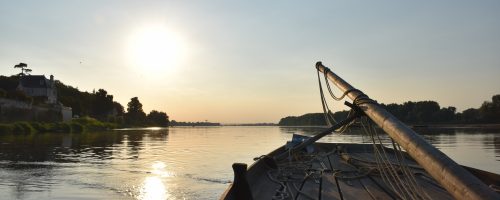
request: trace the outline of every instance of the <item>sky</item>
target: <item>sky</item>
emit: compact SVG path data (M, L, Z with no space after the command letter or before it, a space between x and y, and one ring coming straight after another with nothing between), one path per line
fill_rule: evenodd
M406 101L435 100L442 106L454 106L460 111L472 107L476 108L500 92L500 1L263 1L111 1L21 1L0 1L0 75L11 75L20 72L12 66L21 62L27 63L35 74L53 75L64 83L89 92L102 88L114 95L114 99L125 106L131 97L139 97L145 111L156 110L164 111L173 119L179 121L206 121L232 123L278 122L282 117L322 111L314 63L320 61L354 86L381 103L402 103ZM339 103L335 103L332 110L345 110Z

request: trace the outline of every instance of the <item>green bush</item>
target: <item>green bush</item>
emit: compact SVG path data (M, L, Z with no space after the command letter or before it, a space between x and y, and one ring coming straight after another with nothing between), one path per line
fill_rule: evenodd
M29 134L37 132L36 131L29 123L25 122L17 122L13 124L13 133Z
M42 133L47 132L49 129L47 124L45 124L37 122L31 122L30 124L37 132Z
M0 97L2 97L2 98L7 96L7 92L3 89L0 88Z
M85 130L92 131L97 131L106 130L114 128L116 128L116 124L112 123L106 123L102 122L90 117L81 117L83 118L73 119L72 122L80 124L85 127Z
M72 132L75 133L81 133L85 131L85 127L83 125L76 122L71 122L70 124Z
M18 122L6 124L0 124L0 134L9 134L11 133L18 134L43 133L49 132L58 133L81 133L87 131L100 131L112 129L117 128L117 124L113 123L99 121L93 118L87 117L82 117L84 118L74 119L70 122L43 123L37 122Z
M82 117L76 119L74 119L71 121L79 123L83 125L96 124L101 123L101 122L94 118L86 116Z
M72 132L71 125L68 123L62 122L61 122L54 123L54 127L53 125L54 130L52 131L57 132L66 133L70 133Z
M13 125L9 124L0 124L0 134L9 134L13 132Z

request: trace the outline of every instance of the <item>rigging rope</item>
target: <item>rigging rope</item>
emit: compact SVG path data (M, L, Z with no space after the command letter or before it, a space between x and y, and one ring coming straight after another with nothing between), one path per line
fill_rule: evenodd
M347 153L343 153L337 150L324 154L306 154L303 152L293 152L288 150L288 162L277 163L277 169L268 171L267 175L270 180L278 184L272 199L278 200L303 198L316 199L303 191L302 190L305 182L311 180L317 183L321 181L323 176L328 174L333 175L335 181L342 180L346 181L363 178L367 176L378 175L393 193L389 195L404 200L421 200L431 199L429 196L418 182L414 174L419 172L422 168L411 167L417 171L412 171L403 154L403 150L400 145L396 143L391 139L392 146L394 151L394 156L389 155L375 126L370 119L366 117L362 117L360 123L366 135L370 137L373 148L374 161L367 161L355 158L351 159ZM327 77L327 70L324 75L327 90L331 97L336 101L340 101L351 92L358 91L357 95L352 102L356 106L371 103L378 103L356 89L347 90L340 97L334 94ZM332 122L337 123L328 105L327 99L324 93L320 75L318 69L317 74L324 117L327 125L332 127ZM329 156L335 153L351 165L355 167L356 171L341 170L333 168ZM339 135L344 132L356 121L354 120L336 130ZM353 108L349 111L348 116L357 115L358 109ZM328 169L323 162L327 158L331 169ZM319 160L320 167L313 167L313 163ZM342 200L342 194L339 187L339 193ZM300 187L297 187L296 183L301 183Z
M429 196L416 180L416 179L410 169L408 163L403 162L404 156L401 147L391 139L395 154L396 159L398 163L396 164L391 161L390 157L386 151L381 138L372 122L365 118L361 123L364 131L371 137L374 151L374 155L378 169L381 175L382 180L402 199L431 199Z
M382 180L389 186L399 198L404 199L416 200L421 199L431 199L422 187L418 183L414 175L409 168L408 163L403 161L404 157L401 146L400 146L391 139L397 163L392 162L390 157L386 151L381 138L370 119L365 117L361 120L361 124L365 133L370 137L373 147L375 162L376 166L366 171L366 175L371 173L375 168L381 176ZM354 105L358 106L369 103L377 103L359 90L355 89L347 90L340 96L335 95L329 82L327 75L329 71L327 67L323 74L326 87L333 100L340 101L351 92L355 91L360 92L353 101ZM319 69L317 71L318 81L324 116L327 125L331 126L331 120L336 122L332 112L329 107L323 91ZM342 127L338 131L341 133L345 131L347 127L355 123L354 122ZM351 110L348 115L353 114L353 110ZM336 174L341 172L336 172Z
M319 72L318 70L317 72L318 82L320 91L320 95L322 104L323 112L325 119L326 125L328 126L332 126L332 121L331 123L330 118L334 123L338 123L337 122L333 116L330 116L331 111L330 110L324 94L320 77Z

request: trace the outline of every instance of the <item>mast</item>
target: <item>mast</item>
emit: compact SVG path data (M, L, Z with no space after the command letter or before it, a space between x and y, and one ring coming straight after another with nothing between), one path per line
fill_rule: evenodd
M354 101L362 100L358 105L364 112L371 119L379 126L396 142L407 151L408 154L416 161L455 198L467 200L472 199L500 199L500 195L495 192L487 186L481 181L463 168L443 153L427 142L420 136L372 100L361 91L356 89L334 73L320 62L316 62L316 67L319 71L325 73L328 79L334 83L343 93L347 92L347 96Z

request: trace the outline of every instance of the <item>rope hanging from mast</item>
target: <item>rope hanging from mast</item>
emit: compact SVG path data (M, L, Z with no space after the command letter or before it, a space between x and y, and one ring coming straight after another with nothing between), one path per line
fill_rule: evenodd
M319 71L317 71L318 83L320 91L320 95L322 104L323 112L325 119L326 125L330 127L332 124L331 119L334 123L338 123L337 122L333 116L334 115L330 115L331 113L330 108L329 110L328 104L325 98L319 73ZM334 94L332 93L331 93L332 95ZM331 88L327 88L329 89ZM332 90L328 90L330 91Z
M320 62L317 62L315 68L327 75L328 79L332 81L341 91L345 91L349 99L353 100L354 104L362 108L364 114L368 117L381 128L396 142L419 164L451 194L457 199L500 199L500 195L493 190L472 174L429 143L422 137L396 118L375 102L359 91L353 91L354 87L332 72Z
M402 161L404 157L402 153L402 148L391 139L398 163L394 164L393 160L384 148L384 144L372 121L365 116L362 116L360 122L366 135L370 137L374 152L375 162L376 165L371 167L372 169L376 169L380 175L381 178L400 199L409 200L431 199L416 180L413 173L409 169L408 163ZM377 102L371 99L359 90L353 88L345 91L341 96L336 96L333 92L328 79L327 74L330 70L324 70L324 79L329 95L336 101L341 101L349 93L355 91L361 93L353 101L354 106L357 107L363 104L377 104ZM327 125L331 126L331 120L336 121L331 110L330 110L324 94L318 68L317 74L321 100L322 102L323 112ZM348 125L341 127L341 133L347 129ZM351 116L352 110L349 113ZM352 125L353 122L349 124Z
M338 120L336 120L334 116L334 112L331 111L326 98L323 91L323 88L320 76L320 71L321 70L317 69L318 84L319 86L320 94L325 121L327 126L331 127L333 123L334 124L338 124ZM336 101L340 101L344 99L350 92L356 91L360 92L359 90L355 89L348 90L343 93L340 97L337 97L333 92L329 83L327 76L328 70L323 73L324 77L324 81L327 88L328 92L332 98ZM352 122L336 130L336 131L340 133L340 134L346 131L349 126L355 123L355 121L352 121ZM355 106L368 101L360 101L355 100L354 104ZM352 109L351 109L348 114L346 118L347 118L354 115L354 113ZM366 95L362 95L367 99L372 100L366 97Z

